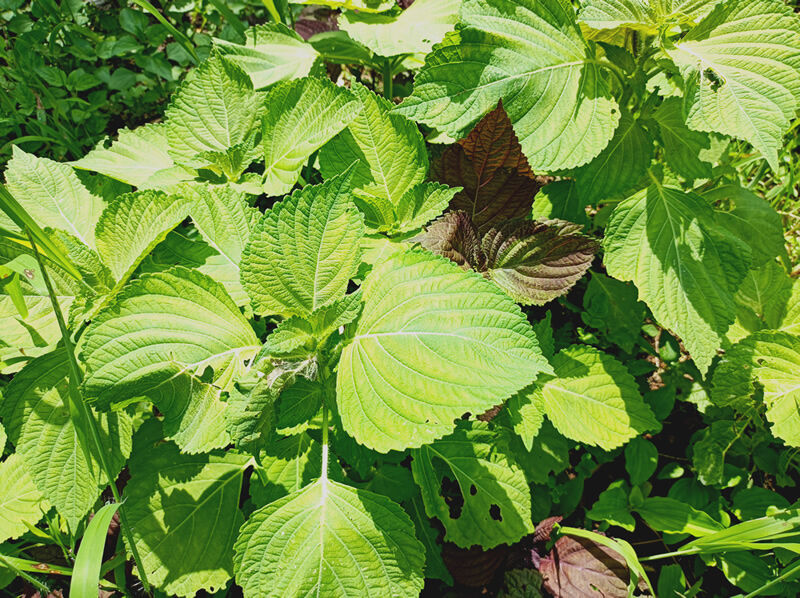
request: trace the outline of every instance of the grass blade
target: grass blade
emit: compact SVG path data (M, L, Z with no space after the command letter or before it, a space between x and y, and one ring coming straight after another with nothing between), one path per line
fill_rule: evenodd
M98 511L88 525L83 535L80 547L75 560L70 586L70 597L75 598L95 598L98 593L103 554L105 547L108 527L120 504L112 503L104 506Z

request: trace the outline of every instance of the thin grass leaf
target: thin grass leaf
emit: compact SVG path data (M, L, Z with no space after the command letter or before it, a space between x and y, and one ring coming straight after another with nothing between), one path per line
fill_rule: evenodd
M95 598L98 592L101 568L108 527L114 515L120 507L120 503L112 503L104 506L97 511L84 532L74 565L70 585L70 597L75 598Z

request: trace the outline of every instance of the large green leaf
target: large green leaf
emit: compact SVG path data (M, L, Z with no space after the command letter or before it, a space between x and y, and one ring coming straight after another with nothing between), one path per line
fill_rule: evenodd
M229 403L221 400L221 389L213 384L204 382L188 372L182 372L160 384L147 390L146 395L164 416L163 425L165 437L174 441L184 453L196 454L230 445L231 439L225 425L226 414L230 409Z
M454 427L454 420L466 412L483 413L533 381L540 372L550 370L542 355L530 324L511 299L478 274L463 271L455 264L422 250L397 252L376 266L363 283L365 306L351 341L342 351L337 380L337 402L345 430L360 443L381 452L422 446L449 433Z
M426 64L416 77L413 93L396 111L459 138L501 99L533 171L579 167L598 154L611 139L619 118L617 106L610 93L606 76L576 25L574 9L567 0L467 0L462 5L458 40L447 40L426 57Z
M646 311L644 304L638 301L636 289L632 284L619 281L597 272L592 272L583 299L583 310L580 316L586 324L600 330L613 342L629 353L633 350L634 345L639 335Z
M651 136L642 126L639 120L624 111L620 118L619 125L613 137L604 150L590 162L579 169L575 174L578 193L584 206L607 198L636 186L637 181L643 176L652 159L653 151L653 142Z
M556 354L552 361L556 376L545 381L542 392L544 410L559 432L571 439L610 450L620 446L630 439L646 431L657 429L658 423L648 406L644 403L635 380L622 363L612 356L590 346L573 345Z
M237 146L242 146L253 135L259 121L263 98L259 93L254 92L252 83L245 72L218 53L212 53L211 57L189 74L175 94L165 113L170 153L177 162L197 167L209 165L215 161L209 158L209 153L224 154Z
M167 390L168 385L178 385L181 374L201 374L210 366L214 371L214 379L218 386L225 387L243 368L244 362L252 358L260 347L258 340L249 324L219 283L196 271L177 266L169 271L145 275L128 285L115 300L94 319L86 333L83 354L88 372L85 384L86 394L102 406Z
M698 368L705 374L735 315L734 295L749 267L750 253L748 247L716 222L714 212L706 200L694 194L655 184L622 202L615 208L606 229L605 246L605 264L610 275L620 280L634 281L639 291L639 298L648 304L658 322L680 336Z
M236 578L246 597L323 596L333 598L377 596L417 597L423 586L424 547L415 537L413 523L400 506L384 496L346 486L324 476L317 481L254 512L242 528L235 546Z
M254 502L257 506L264 506L284 496L299 491L305 486L320 476L322 455L321 444L313 439L306 433L276 439L265 447L260 455L259 464L251 478L249 490Z
M669 23L691 23L708 13L719 0L587 0L581 4L580 20L595 29L612 29L620 27L628 27L641 30L652 35L658 33L659 26Z
M361 107L352 93L327 79L305 78L290 81L277 85L267 93L265 103L267 107L263 122L262 140L265 156L265 173L264 191L269 195L281 195L291 190L301 174L301 170L311 155L356 117Z
M716 132L748 141L762 153L774 170L778 168L778 150L782 143L782 135L794 117L800 101L800 24L792 9L779 0L730 0L720 4L681 40L665 49L680 69L686 81L685 104L688 126L694 130Z
M348 33L350 37L379 55L388 57L397 55L418 53L427 54L433 46L441 41L445 34L453 29L457 21L460 4L460 0L417 0L410 6L395 16L354 11L345 11L339 21L339 27Z
M711 143L708 133L691 130L685 125L681 100L677 98L667 98L652 115L657 124L661 142L664 149L663 156L668 166L678 174L691 182L696 179L710 178L712 173L712 164L704 159L704 150L710 149Z
M197 268L223 284L228 293L239 306L250 303L240 281L240 265L242 253L261 215L259 211L249 205L246 195L236 190L230 185L215 185L195 183L181 185L179 191L182 196L190 201L189 212L204 241L217 252L218 256L208 256Z
M747 399L753 392L753 378L763 387L767 418L772 424L772 433L792 446L800 446L800 374L800 337L781 331L760 331L746 338L727 353L715 371L714 378L713 398L715 403L724 405L731 404L746 405Z
M102 198L91 193L80 181L71 166L43 158L39 158L14 146L12 159L8 163L5 175L8 188L31 217L41 226L65 231L73 235L88 247L95 247L95 226L105 205Z
M702 195L710 202L728 202L730 209L717 211L717 220L740 239L750 246L752 255L752 267L759 268L785 252L782 219L770 203L749 190L736 185L720 185ZM753 234L755 229L759 234Z
M179 172L174 168L174 162L168 151L167 127L160 123L152 123L132 130L124 129L120 131L117 139L107 148L100 144L85 156L72 164L77 168L98 172L115 179L139 188L164 187L178 182L189 175L179 176Z
M305 315L344 296L350 278L355 275L360 261L359 243L364 231L363 220L351 198L352 171L343 174L320 185L304 187L268 210L252 235L242 257L241 280L250 297L255 311L260 314Z
M174 228L189 215L189 202L182 197L166 194L160 191L149 190L120 195L105 209L98 222L96 231L98 252L104 264L108 266L115 279L121 283L125 283L141 261Z
M780 324L780 329L796 335L800 335L800 280L795 279L793 283L791 293L785 308L785 312Z
M453 434L413 452L412 470L415 480L420 487L427 514L440 520L446 529L445 539L465 548L478 544L484 548L491 548L500 544L512 544L533 531L530 491L523 472L508 454L503 439L483 422L459 422ZM445 477L457 483L463 504L458 514L454 515L447 500L440 494Z
M0 294L0 373L7 374L17 371L30 359L48 352L61 337L57 321L49 297L37 296L25 296L24 300L28 314L24 319L19 313L10 296ZM65 312L69 309L75 297L59 297L59 306Z
M0 542L4 542L9 539L14 539L28 532L30 526L35 526L48 510L50 506L35 485L30 475L27 465L23 456L18 454L12 454L4 461L0 463L0 479L4 480L0 488Z
M736 320L727 333L727 339L733 343L737 342L752 333L764 329L781 329L781 321L786 313L792 291L792 280L781 265L772 260L759 269L750 269L734 298L737 306Z
M70 416L68 390L68 365L64 351L60 349L32 361L16 375L5 391L5 397L0 406L0 414L7 428L10 440L16 445L18 453L25 459L26 467L39 490L67 521L71 530L76 531L78 525L94 504L109 481L104 474L94 447L81 447L81 440ZM94 413L103 446L108 448L106 459L115 475L122 467L131 450L131 419L125 411L105 414ZM92 457L91 462L87 462L87 451Z
M247 30L245 44L239 44L216 38L213 44L218 51L245 71L249 76L255 89L262 89L281 81L294 79L308 75L319 58L317 51L297 34L281 23L267 23Z
M333 177L355 162L353 177L353 185L360 195L372 196L387 201L392 205L397 206L404 194L415 185L424 181L428 167L428 155L422 135L414 124L401 115L390 112L392 104L360 84L354 84L352 90L363 107L349 126L322 148L319 156L321 172L325 178Z
M130 463L131 478L126 487L125 506L136 546L142 560L149 581L170 596L194 596L200 589L213 593L224 587L232 575L232 548L236 532L244 519L238 507L244 471L249 462L248 458L231 452L196 455L181 455L175 445L162 441L157 426L148 425L149 429L140 430L135 443L134 455Z

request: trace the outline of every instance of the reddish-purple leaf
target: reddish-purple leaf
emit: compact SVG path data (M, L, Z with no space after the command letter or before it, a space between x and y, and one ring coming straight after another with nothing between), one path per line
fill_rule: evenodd
M565 536L558 539L549 554L542 559L539 565L539 570L544 579L544 587L555 598L595 597L600 598L626 598L628 594L629 573L624 558L613 550L584 538L574 538Z
M458 142L464 149L467 156L476 166L476 172L481 171L485 178L490 178L498 168L507 168L532 179L534 177L508 116L503 107L501 101L496 108L481 119L475 126L468 136Z
M471 133L457 144L451 145L433 165L432 174L434 179L451 186L461 186L464 190L455 195L450 205L451 209L466 211L480 234L510 219L524 217L529 215L535 194L544 183L544 179L534 176L522 151L509 120L501 105L478 123Z
M480 238L468 215L462 211L455 211L446 214L427 226L425 231L414 237L412 241L418 242L425 248L432 252L445 257L466 269L473 268L480 271L485 265L485 258L481 250Z
M476 545L468 549L461 548L449 542L444 542L442 550L442 556L445 564L453 577L458 583L470 587L482 587L491 581L499 567L506 558L509 549L508 545L502 544L491 549L485 550Z
M592 238L580 233L581 226L560 220L538 221L517 220L489 230L482 239L481 246L486 259L486 275L518 302L524 304L542 305L566 293L587 271L600 245Z

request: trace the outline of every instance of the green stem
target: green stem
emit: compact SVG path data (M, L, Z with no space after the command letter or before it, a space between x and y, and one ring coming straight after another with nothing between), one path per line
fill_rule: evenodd
M745 598L753 598L760 595L765 591L797 572L800 568L800 561L795 566L789 569L776 578L768 582L754 591L743 597Z
M384 97L390 101L393 101L393 79L392 72L393 70L391 61L389 59L385 59L383 66L383 91Z
M328 409L323 400L322 412L323 416L322 431L322 456L321 475L323 479L327 480L328 476L329 446L329 434Z
M82 417L90 432L102 469L106 476L115 502L120 503L119 513L122 528L128 542L144 588L146 592L150 594L150 586L129 525L124 507L114 481L116 478L108 462L96 422L88 406L81 396L78 387L82 379L82 374L75 357L74 347L43 260L31 233L26 229L27 235L37 261L39 265L60 330L69 365L71 382L68 386L71 400L81 412Z

